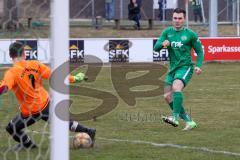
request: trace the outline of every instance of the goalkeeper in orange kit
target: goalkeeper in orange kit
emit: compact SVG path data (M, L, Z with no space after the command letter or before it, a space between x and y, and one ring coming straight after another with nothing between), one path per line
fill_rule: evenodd
M13 61L13 66L5 72L4 77L0 84L0 95L8 91L9 90L13 91L19 103L20 114L16 115L7 125L6 130L13 138L13 139L19 143L13 147L13 150L17 150L26 149L36 148L37 146L24 131L25 128L33 124L41 119L48 122L49 116L49 106L50 98L48 93L43 87L43 79L49 79L51 75L51 69L47 66L35 60L25 61L24 45L19 42L15 42L10 45L9 50L9 54ZM89 134L93 141L95 137L96 129L91 128L87 128L81 125L77 121L69 120L69 127L70 131L77 132L84 132ZM76 76L69 75L68 80L69 78L70 83L79 82L83 80L87 80L87 77L82 73L78 73Z

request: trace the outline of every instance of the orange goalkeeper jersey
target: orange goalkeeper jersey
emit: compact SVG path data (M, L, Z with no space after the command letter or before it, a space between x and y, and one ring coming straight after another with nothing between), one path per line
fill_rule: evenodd
M51 75L51 69L38 61L33 60L29 61L22 60L22 61L17 62L8 70L7 70L1 83L0 82L0 86L7 86L9 90L11 90L15 93L16 97L20 104L20 109L21 113L24 117L28 117L30 115L36 114L42 111L47 105L49 101L49 95L47 91L43 87L43 79L49 79ZM74 76L70 75L69 74L68 79L70 83L74 83L75 81Z
M5 85L7 86L9 90L11 90L15 93L16 97L20 104L20 110L23 116L26 117L30 115L35 114L41 111L45 108L49 101L49 95L47 91L43 88L43 79L49 79L51 74L51 72L50 68L43 64L37 61L27 61L23 60L16 63L9 70L8 69L4 75L3 81L2 81L1 85Z

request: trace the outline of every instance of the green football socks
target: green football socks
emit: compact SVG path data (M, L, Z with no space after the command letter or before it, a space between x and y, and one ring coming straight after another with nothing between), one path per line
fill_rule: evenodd
M182 92L173 92L173 102L172 102L169 104L171 109L173 110L173 115L174 119L178 120L179 118L179 117L185 121L186 122L190 122L192 121L190 116L186 113L184 108L183 105L183 97Z
M183 100L183 97L181 92L173 92L173 118L176 120L178 120L180 115L181 108Z
M191 122L192 121L190 116L186 113L184 108L182 104L181 112L180 110L180 115L179 115L181 119L182 119L186 122ZM170 102L169 105L171 109L172 111L173 109L173 102Z

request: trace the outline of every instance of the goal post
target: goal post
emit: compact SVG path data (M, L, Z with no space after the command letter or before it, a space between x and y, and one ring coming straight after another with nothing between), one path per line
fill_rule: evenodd
M69 56L68 54L69 36L69 0L52 0L51 3L51 39L50 43L51 47L51 61L50 59L51 67L53 72L61 65L68 60ZM69 95L58 92L51 88L51 96L52 100L50 109L51 113L51 123L50 121L51 129L50 127L51 133L50 135L51 139L51 149L50 156L51 160L69 160L69 122L58 118L55 113L57 105L61 101L69 99ZM63 71L57 73L63 73L60 75L52 75L56 77L51 78L52 84L53 82L55 87L61 85L62 78L67 78L61 76L69 74L69 68L67 65ZM63 115L68 116L66 113ZM64 81L68 84L69 82Z

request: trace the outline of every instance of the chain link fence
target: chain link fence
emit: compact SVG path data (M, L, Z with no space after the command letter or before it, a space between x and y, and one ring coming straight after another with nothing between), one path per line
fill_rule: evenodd
M28 28L45 26L49 24L50 10L50 0L41 0L43 1L35 0L0 0L0 24L2 30L6 29L11 30L15 30L18 28L23 29L23 30ZM128 7L129 0L114 0L114 16L113 18L114 22L110 23L105 22L105 0L70 0L70 21L71 26L75 26L79 27L84 26L92 26L96 28L101 28L97 26L114 26L119 29L119 25L133 25L128 19ZM171 21L171 15L173 8L166 5L163 8L164 15L164 19L160 21L159 18L159 8L158 0L142 0L141 19L142 24L148 24L150 29L153 28L151 25L157 26L167 22ZM239 32L239 0L218 0L218 25L235 25L236 33ZM202 4L202 12L204 20L202 23L194 23L193 7L189 1L188 7L188 11L189 23L195 25L203 26L207 29L209 22L209 16L210 4L208 0L200 0ZM177 6L182 8L186 8L185 0L175 0ZM168 3L172 3L175 1L169 0L164 0Z

